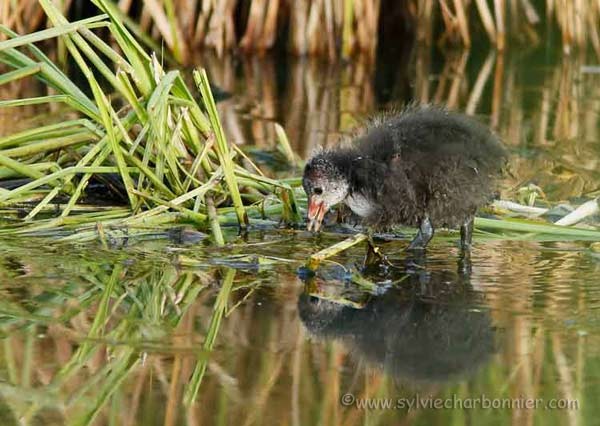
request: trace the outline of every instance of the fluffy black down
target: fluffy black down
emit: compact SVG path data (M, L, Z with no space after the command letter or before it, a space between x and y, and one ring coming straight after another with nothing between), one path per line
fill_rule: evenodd
M385 117L369 125L363 135L357 137L349 147L319 153L345 174L350 184L350 193L359 192L375 206L374 211L364 219L365 224L378 228L386 228L399 224L417 226L426 213L434 226L458 227L481 206L489 203L495 194L495 180L501 173L506 160L506 152L499 140L486 126L469 117L437 107L427 106L409 107L399 114Z

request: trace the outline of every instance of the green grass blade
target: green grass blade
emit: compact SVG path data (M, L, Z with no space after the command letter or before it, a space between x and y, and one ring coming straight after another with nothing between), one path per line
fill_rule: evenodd
M103 0L92 0L93 3L103 12L110 16L111 24L111 33L124 53L129 62L135 71L135 81L139 89L144 96L148 96L152 89L153 85L152 74L150 68L150 58L143 48L128 31L121 18L122 14L115 5L111 2Z
M207 334L203 346L204 351L211 351L216 340L222 319L227 307L227 303L233 286L234 279L236 274L236 270L231 268L227 268L224 275L219 293L213 307L213 313ZM204 356L198 360L189 382L186 386L184 394L184 403L189 406L195 401L207 367L208 359Z
M220 164L223 168L224 175L226 183L229 189L240 227L244 228L248 226L248 218L244 208L234 172L235 166L229 154L229 149L225 137L223 129L219 120L215 102L211 92L206 71L203 69L194 71L194 79L201 93L204 104L208 112L209 119L215 135L216 143L215 145Z
M31 98L26 98L11 100L0 101L0 108L15 107L34 105L39 105L39 104L60 102L64 103L68 103L69 97L66 95L50 95L46 96L43 96Z
M93 17L71 23L67 23L29 34L24 35L0 42L0 53L1 51L31 44L77 31L81 28L89 27L92 28L104 27L108 26L108 23L100 23L97 21L101 21L107 18L107 15L99 15ZM97 25L90 25L94 23Z
M561 236L567 236L577 240L579 238L587 240L600 240L600 231L596 230L571 227L560 226L521 219L503 219L501 220L476 217L475 220L475 226L478 228L501 231L511 231L542 234Z
M3 85L19 79L25 78L25 77L33 75L41 71L41 67L39 64L35 64L27 66L22 68L9 72L0 75L0 85Z

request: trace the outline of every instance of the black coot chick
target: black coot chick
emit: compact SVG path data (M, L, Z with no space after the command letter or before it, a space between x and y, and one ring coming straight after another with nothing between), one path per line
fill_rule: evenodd
M474 215L477 209L491 201L495 194L495 180L501 173L506 160L506 152L498 138L484 125L469 117L435 106L412 106L397 114L387 116L374 122L348 146L319 152L308 161L304 170L303 185L308 197L308 229L318 231L326 213L331 206L343 202L357 215L361 217L364 225L373 230L387 229L395 225L418 226L418 233L410 244L409 249L424 249L432 237L436 227L461 228L461 246L467 250L470 246Z

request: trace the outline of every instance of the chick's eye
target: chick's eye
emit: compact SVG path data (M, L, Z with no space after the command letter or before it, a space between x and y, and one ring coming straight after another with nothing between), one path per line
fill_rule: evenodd
M322 188L318 187L316 188L314 188L313 191L316 195L321 195L323 192Z

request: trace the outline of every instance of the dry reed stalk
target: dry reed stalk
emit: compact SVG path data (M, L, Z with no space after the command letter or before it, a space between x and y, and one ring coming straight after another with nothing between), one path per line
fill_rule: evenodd
M546 0L546 17L549 21L551 19L554 13L555 4L555 0Z
M148 33L151 31L152 25L152 17L148 8L143 6L140 19L140 28L143 32Z
M9 14L10 0L0 0L0 22L4 23L9 21L8 20ZM0 41L7 39L5 34L0 34Z
M572 33L570 25L571 2L566 0L557 0L556 18L561 34L563 50L567 55L571 51Z
M282 101L283 109L282 113L283 121L282 125L285 128L292 145L297 153L304 158L310 153L310 143L295 147L294 143L306 140L303 130L304 118L307 116L302 112L307 110L306 105L306 92L304 89L306 62L295 59L291 62L291 66L289 82L285 92L290 95Z
M118 7L123 13L128 14L132 6L133 2L133 0L119 0L117 4L118 4Z
M208 29L204 43L205 45L214 49L219 57L222 57L225 50L229 50L234 46L236 41L235 28L233 21L233 15L238 0L224 0L217 3L217 7L213 12L208 22Z
M13 10L9 17L7 24L8 26L13 27L19 32L24 32L25 28L23 21L23 16L24 11L28 4L24 2L22 3L16 3L16 10ZM11 6L14 8L14 2Z
M471 115L475 114L485 87L488 81L492 71L495 60L495 56L493 52L490 52L487 57L479 72L476 80L470 92L470 95L466 105L465 112Z
M453 65L452 62L455 58L453 55L444 62L444 66L438 77L436 89L433 96L433 102L436 104L442 104L445 98L446 89L451 71Z
M353 12L354 14L353 0L343 0L343 13L342 36L342 57L347 59L352 55L354 43L353 25L354 19Z
M198 12L198 14L192 36L192 43L194 47L200 46L203 42L206 35L207 28L206 28L212 6L212 2L202 2L201 8Z
M356 47L360 50L364 49L369 43L368 38L369 40L370 34L369 35L370 26L369 17L367 12L365 6L362 1L358 0L354 0L353 3L354 8L353 13L354 20L357 16L362 21L357 25L353 24L355 36L355 41Z
M349 132L359 125L361 117L368 116L375 106L375 96L372 85L370 83L370 76L372 72L372 64L367 61L357 61L350 67L346 67L341 70L342 87L339 94L339 132Z
M425 0L417 2L417 40L423 43L430 44L432 41L433 33L432 29L433 23L433 14L434 0Z
M275 76L276 72L275 64L272 58L268 57L261 60L255 57L249 57L244 59L242 63L246 82L246 92L249 99L260 100L253 105L250 114L253 118L250 122L250 135L253 144L263 148L274 148L267 145L275 140L275 135L271 120L276 119L276 109L277 101Z
M510 395L515 398L521 397L534 399L535 397L533 382L532 350L531 346L532 338L531 333L532 325L530 319L521 317L514 320L513 329L513 347L514 355L518 361L514 363L514 379L510 386ZM533 417L531 411L523 408L517 407L512 413L513 424L533 424ZM523 306L522 308L526 310L530 306Z
M266 14L264 27L263 28L262 37L259 43L260 50L265 50L270 49L274 45L277 35L277 23L280 6L280 0L269 0L269 2Z
M548 143L547 138L547 130L549 123L550 118L549 117L551 107L550 106L550 88L545 87L542 92L541 105L539 117L539 123L537 127L536 135L535 139L539 145L544 145Z
M354 35L354 7L360 8L364 5L360 2L345 1L342 8L340 1L322 0L296 2L292 4L290 13L291 51L298 55L309 55L326 57L331 60L335 60L338 56L338 41L341 37L342 48L342 54L347 51L349 56L356 48L357 41ZM376 34L365 37L373 47L376 40ZM371 8L364 13L371 13Z
M508 110L507 118L504 120L507 124L504 126L506 130L504 131L506 140L517 141L520 139L524 133L524 118L525 114L522 103L517 102L515 103L510 103L510 106ZM510 99L514 99L517 95L517 90L515 80L515 68L510 66L506 73L506 87L504 95L505 102Z
M500 53L497 59L495 71L492 97L491 120L491 127L497 130L500 123L503 94L504 63L504 55Z
M445 41L448 40L451 44L456 38L455 34L456 32L456 19L449 7L446 0L439 0L440 8L445 30L441 38L441 41Z
M494 5L496 24L496 47L499 51L503 51L505 47L505 0L494 0Z
M238 0L227 0L227 9L225 9L225 17L224 40L224 44L227 49L230 49L235 46L236 40L235 27L234 18L235 8Z
M430 94L430 84L431 54L431 48L427 45L419 45L416 52L415 69L415 81L416 79L415 88L415 97L421 104L425 104L429 102Z
M559 385L563 398L570 401L577 401L574 381L572 376L570 363L563 351L561 339L558 333L554 332L552 334L552 344L554 359L556 364L556 368L559 374ZM568 420L568 425L573 426L580 424L579 417L577 410L572 410L567 410Z
M306 28L309 3L308 0L297 0L292 3L290 13L290 31L291 35L290 40L290 50L295 54L301 56L305 55L307 52L307 42L304 30Z
M339 25L336 26L336 14L335 3L340 3L336 1L325 1L325 25L327 37L327 49L328 57L330 61L336 61L338 54L337 55L336 39L336 32ZM338 12L340 17L341 13ZM336 10L340 10L339 8Z
M462 41L464 46L469 47L471 43L467 18L465 11L465 6L462 0L454 0L454 6L456 14L456 18L459 31L461 35Z
M329 91L324 91L321 97L321 103L317 105L317 109L323 112L316 121L312 131L318 134L321 146L330 147L337 145L338 141L337 139L333 139L328 137L330 134L330 130L336 129L339 122L332 123L332 120L339 115L335 112L330 112L337 107L333 94ZM325 131L321 130L325 128Z
M364 384L361 390L361 392L356 395L357 398L366 399L374 398L375 396L380 394L381 390L381 385L383 384L384 378L382 374L369 374L369 371L365 371L364 374ZM341 422L339 424L346 426L357 426L363 424L364 421L360 412L360 410L346 410ZM368 370L368 367L362 367L366 370ZM359 374L355 374L356 377Z
M338 105L331 91L326 90L315 83L321 71L313 62L307 65L307 74L310 75L310 80L306 81L304 88L306 91L306 100L307 112L312 116L317 118L305 123L305 135L310 138L312 145L311 150L320 147L328 147L327 132L329 130L328 123L328 117L332 114L337 114L338 108L343 111L344 98L345 89L340 89ZM343 77L339 76L341 80L343 86ZM328 76L331 69L329 68ZM332 81L328 78L327 81Z
M267 0L253 0L250 5L250 10L245 33L239 43L240 48L245 51L250 51L254 49L258 46L258 42L261 38L261 32L264 24L266 5Z
M463 50L461 53L456 55L456 59L452 70L451 83L447 99L447 106L452 109L459 107L459 91L461 87L465 87L468 83L465 77L465 70L469 54L469 50Z
M487 34L492 44L494 45L496 44L497 36L496 28L493 17L486 0L475 0L476 4L482 23Z
M321 39L322 31L320 20L324 10L324 0L314 0L311 5L309 10L307 24L305 32L308 46L307 53L311 55L317 55L322 53L324 46Z
M591 7L587 14L588 24L589 31L591 43L596 54L600 59L600 36L598 30L598 26L600 6L599 2L594 2Z
M539 23L540 22L540 18L535 8L531 3L531 0L521 0L521 3L523 8L525 12L525 15L528 21L531 25L535 25Z
M365 1L365 7L368 12L368 22L370 22L370 39L364 45L364 50L365 54L369 55L374 56L377 49L378 33L378 28L379 18L381 10L381 0L376 0L373 2Z
M173 0L148 0L144 2L144 10L147 10L149 16L151 16L155 26L154 30L159 32L162 38L173 53L176 59L184 63L188 61L189 55L188 43L184 39L182 30L181 21L183 14L179 14L180 18L177 20L174 8Z
M39 5L37 1L27 1L13 2L10 0L5 0L5 4L2 8L5 14L5 19L0 20L0 22L9 27L22 34L32 32L39 28L43 23L45 16L42 9ZM71 6L71 0L64 3L64 10ZM0 39L5 38L3 35L0 35Z
M562 65L557 73L558 81L557 87L558 87L555 121L553 131L553 137L557 139L571 139L576 137L579 133L579 100L577 95L580 91L578 88L577 75L579 67L578 62L567 61L563 61Z
M563 16L566 30L566 36L567 41L565 51L565 53L570 53L576 41L575 18L574 2L572 0L568 1L564 0L565 12Z
M123 413L123 421L126 426L132 426L136 424L136 415L140 410L141 401L145 391L144 387L150 368L145 366L138 370L137 375L134 382L132 394L128 405L128 409Z
M197 8L199 7L198 0L175 0L176 13L183 37L188 47L191 47L193 39L195 23L195 16Z
M585 16L589 9L592 9L592 7L586 7L584 3L585 0L574 0L573 9L574 28L576 41L579 47L584 47L586 44L586 33Z
M518 0L509 0L508 8L508 12L509 16L507 16L508 20L507 19L507 24L509 32L514 28L521 28L524 22L523 17L519 10Z

